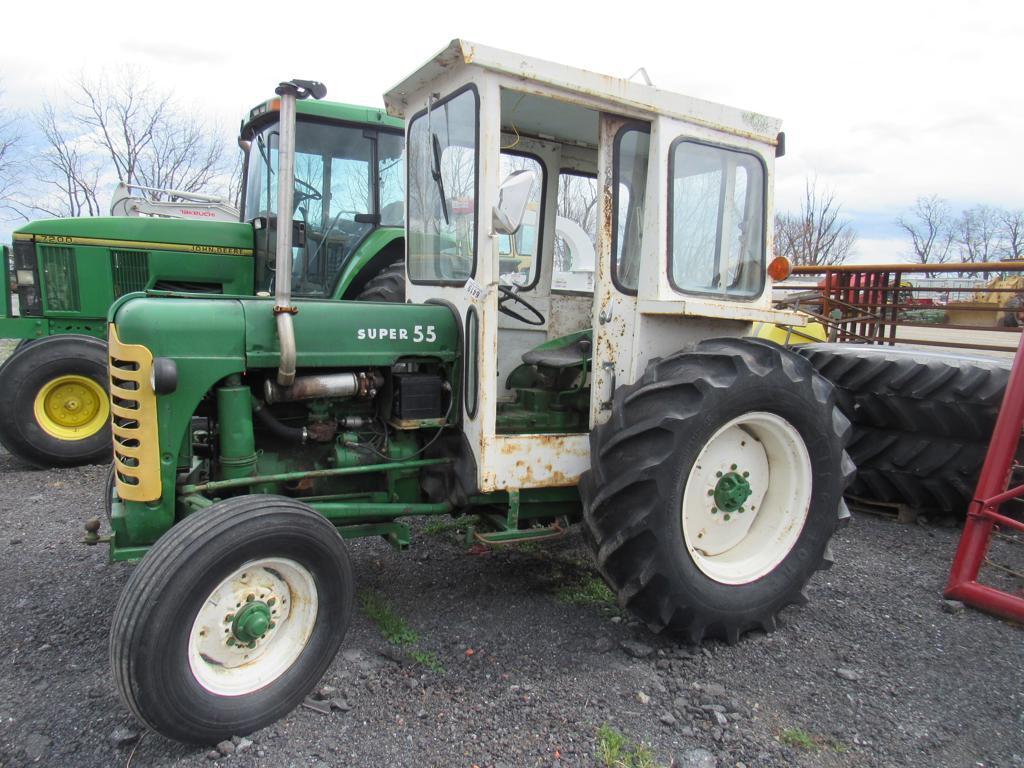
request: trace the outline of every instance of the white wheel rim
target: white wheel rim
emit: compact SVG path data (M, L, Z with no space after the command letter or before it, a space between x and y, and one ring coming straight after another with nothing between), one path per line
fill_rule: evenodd
M706 576L720 583L734 585L752 582L771 572L791 551L803 529L808 514L812 491L810 458L803 440L795 428L780 416L766 412L750 412L730 421L715 432L702 449L690 471L684 491L681 511L683 536L688 551L695 564ZM718 507L714 493L729 474L741 477L749 484L749 494L738 510Z
M209 692L224 696L239 696L261 689L283 675L299 657L307 644L315 624L318 610L317 590L311 572L293 560L281 558L264 558L247 562L221 582L204 602L195 619L189 635L188 656L191 671L197 682ZM258 637L245 644L238 641L237 633L246 638L245 627L251 628L251 623L238 624L236 619L243 610L268 615L272 624ZM261 603L266 609L245 607Z

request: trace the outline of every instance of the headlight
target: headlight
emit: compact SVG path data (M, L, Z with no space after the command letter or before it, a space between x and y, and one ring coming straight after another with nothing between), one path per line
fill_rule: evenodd
M157 395L165 395L173 393L176 389L178 381L178 373L175 361L168 358L157 357L152 360L152 366L150 376L150 383L153 390Z
M33 271L29 269L18 269L16 272L16 281L19 286L33 286L35 283Z

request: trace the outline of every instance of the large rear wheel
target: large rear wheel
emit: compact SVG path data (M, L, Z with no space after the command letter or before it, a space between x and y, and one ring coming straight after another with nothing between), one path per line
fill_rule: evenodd
M404 259L393 263L371 278L355 298L358 301L366 301L404 303L405 299L405 268Z
M109 424L109 400L107 392L107 356L104 342L93 337L78 335L57 335L36 340L16 350L0 369L0 387L6 406L0 410L0 440L9 451L22 460L40 467L69 466L108 461L111 456L111 436Z
M163 536L143 559L121 594L111 627L111 659L117 687L132 713L147 726L170 738L192 743L213 743L235 735L244 735L274 722L299 704L325 673L346 634L353 610L353 579L346 547L332 524L307 506L287 498L259 495L226 500L190 516Z
M962 440L989 441L1009 376L1012 359L973 354L857 344L810 344L795 347L794 351L808 359L818 372L834 384L842 393L842 404L854 425Z
M858 467L858 478L849 491L852 495L878 502L902 504L920 509L963 513L972 497L1007 383L1012 360L976 354L856 344L813 344L794 348L838 388L839 405L854 424L850 452Z
M832 563L827 544L846 510L841 497L855 470L844 449L850 424L836 407L832 386L805 361L771 342L725 339L702 342L695 350L652 362L639 381L615 393L611 419L591 435L592 469L581 478L586 534L594 549L598 566L622 603L649 626L698 642L707 635L734 641L748 629L773 630L780 609L803 600L803 589L814 571Z

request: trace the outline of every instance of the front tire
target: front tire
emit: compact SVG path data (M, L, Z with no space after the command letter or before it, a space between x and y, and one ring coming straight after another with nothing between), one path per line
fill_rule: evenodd
M39 467L71 466L109 462L112 453L109 411L106 344L101 340L83 335L56 335L35 340L15 351L0 368L0 389L6 405L0 412L0 440L11 453L24 461Z
M806 361L773 344L748 338L704 341L695 350L652 362L639 381L615 392L610 420L591 433L591 468L581 479L585 527L598 567L622 603L651 628L698 642L707 635L734 642L748 629L774 630L776 615L787 605L804 602L803 590L812 573L832 562L826 548L845 508L841 496L855 469L844 449L851 428L837 407L832 387Z
M159 539L135 571L121 594L112 622L110 651L116 684L127 706L142 723L169 738L192 743L214 743L234 735L245 735L276 721L298 705L325 673L346 634L353 611L353 578L347 551L339 534L327 520L300 502L280 497L259 495L228 499L190 516Z

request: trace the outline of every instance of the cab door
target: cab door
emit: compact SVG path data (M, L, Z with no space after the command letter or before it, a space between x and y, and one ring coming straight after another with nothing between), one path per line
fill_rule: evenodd
M648 123L602 113L600 120L600 149L598 167L601 212L597 248L597 263L592 326L594 335L591 387L591 428L606 421L610 415L612 398L617 387L630 381L632 374L631 362L641 264L651 246L650 237L644 237L648 227L648 198L650 141L651 127Z

